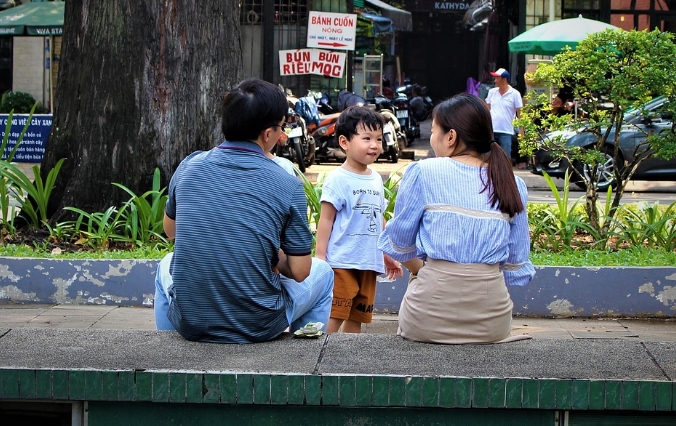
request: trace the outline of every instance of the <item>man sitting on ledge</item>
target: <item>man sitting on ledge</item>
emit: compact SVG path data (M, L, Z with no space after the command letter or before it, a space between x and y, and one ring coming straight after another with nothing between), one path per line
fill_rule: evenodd
M265 156L282 135L288 105L285 95L274 85L258 79L250 79L242 82L225 96L222 107L222 130L226 141L209 151L193 153L181 162L170 182L163 229L169 238L175 238L175 250L160 262L156 276L156 289L154 306L157 330L176 330L187 340L223 343L252 343L272 340L290 326L292 332L311 322L328 323L332 300L333 272L326 262L311 258L312 235L307 222L307 205L302 183Z

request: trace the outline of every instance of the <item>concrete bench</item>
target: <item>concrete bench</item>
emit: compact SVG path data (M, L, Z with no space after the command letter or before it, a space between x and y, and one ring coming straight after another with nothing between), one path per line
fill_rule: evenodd
M17 412L36 403L71 406L72 424L115 425L217 424L230 420L228 424L319 425L362 424L366 425L501 424L553 425L565 418L568 425L611 422L614 415L637 420L635 424L676 424L676 343L599 339L570 340L536 339L505 344L449 346L410 342L394 335L358 334L334 334L314 340L293 339L288 334L273 342L251 345L225 345L187 342L174 332L103 330L22 329L0 330L0 407Z
M514 305L514 314L521 316L546 316L550 317L575 316L651 317L658 318L676 317L676 267L536 267L536 277L525 287L509 287ZM0 258L0 302L25 303L92 304L152 307L154 295L154 277L158 260L85 260ZM397 312L408 283L408 275L393 282L382 281L378 285L374 308L377 313Z

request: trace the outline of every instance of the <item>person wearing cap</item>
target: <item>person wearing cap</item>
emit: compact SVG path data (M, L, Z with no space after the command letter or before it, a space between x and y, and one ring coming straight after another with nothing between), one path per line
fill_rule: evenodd
M495 87L489 90L486 100L490 110L494 132L494 138L511 158L512 146L512 142L514 135L514 127L512 124L513 119L520 117L520 112L523 105L521 94L509 84L510 78L510 73L502 67L490 74L494 77ZM520 168L525 167L525 164L517 164ZM523 134L523 128L520 133Z

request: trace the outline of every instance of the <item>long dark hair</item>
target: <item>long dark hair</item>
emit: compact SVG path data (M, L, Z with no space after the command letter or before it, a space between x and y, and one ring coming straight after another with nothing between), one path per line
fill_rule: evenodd
M516 183L510 158L494 139L491 116L487 104L474 95L463 93L442 102L435 107L432 114L435 123L441 127L445 133L452 129L457 132L457 136L466 146L461 151L455 150L452 156L471 151L477 152L488 164L488 180L481 191L491 191L489 197L492 207L497 206L500 211L512 217L518 213L522 212L524 208Z

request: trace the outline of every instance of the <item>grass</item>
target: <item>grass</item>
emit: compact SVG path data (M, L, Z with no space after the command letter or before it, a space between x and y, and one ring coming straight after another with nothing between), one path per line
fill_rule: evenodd
M531 252L531 261L537 266L636 266L643 267L672 266L676 265L676 253L665 250L640 247L634 247L627 249L609 252L605 252L597 250L586 250L557 252ZM160 249L145 247L127 250L86 250L79 252L65 252L56 255L45 249L39 248L34 249L24 245L7 244L0 246L0 256L7 257L24 257L68 259L160 259L169 252L165 249Z
M591 267L600 266L623 266L646 267L672 266L676 265L676 253L667 250L641 247L636 246L631 248L614 251L589 250L554 252L531 252L531 260L534 265L545 266L587 266Z
M53 254L48 250L40 248L32 248L26 245L21 245L7 244L0 247L0 256L5 257L24 257L62 259L160 259L166 255L169 251L146 247L126 250L84 250L80 252L64 252L60 254Z

